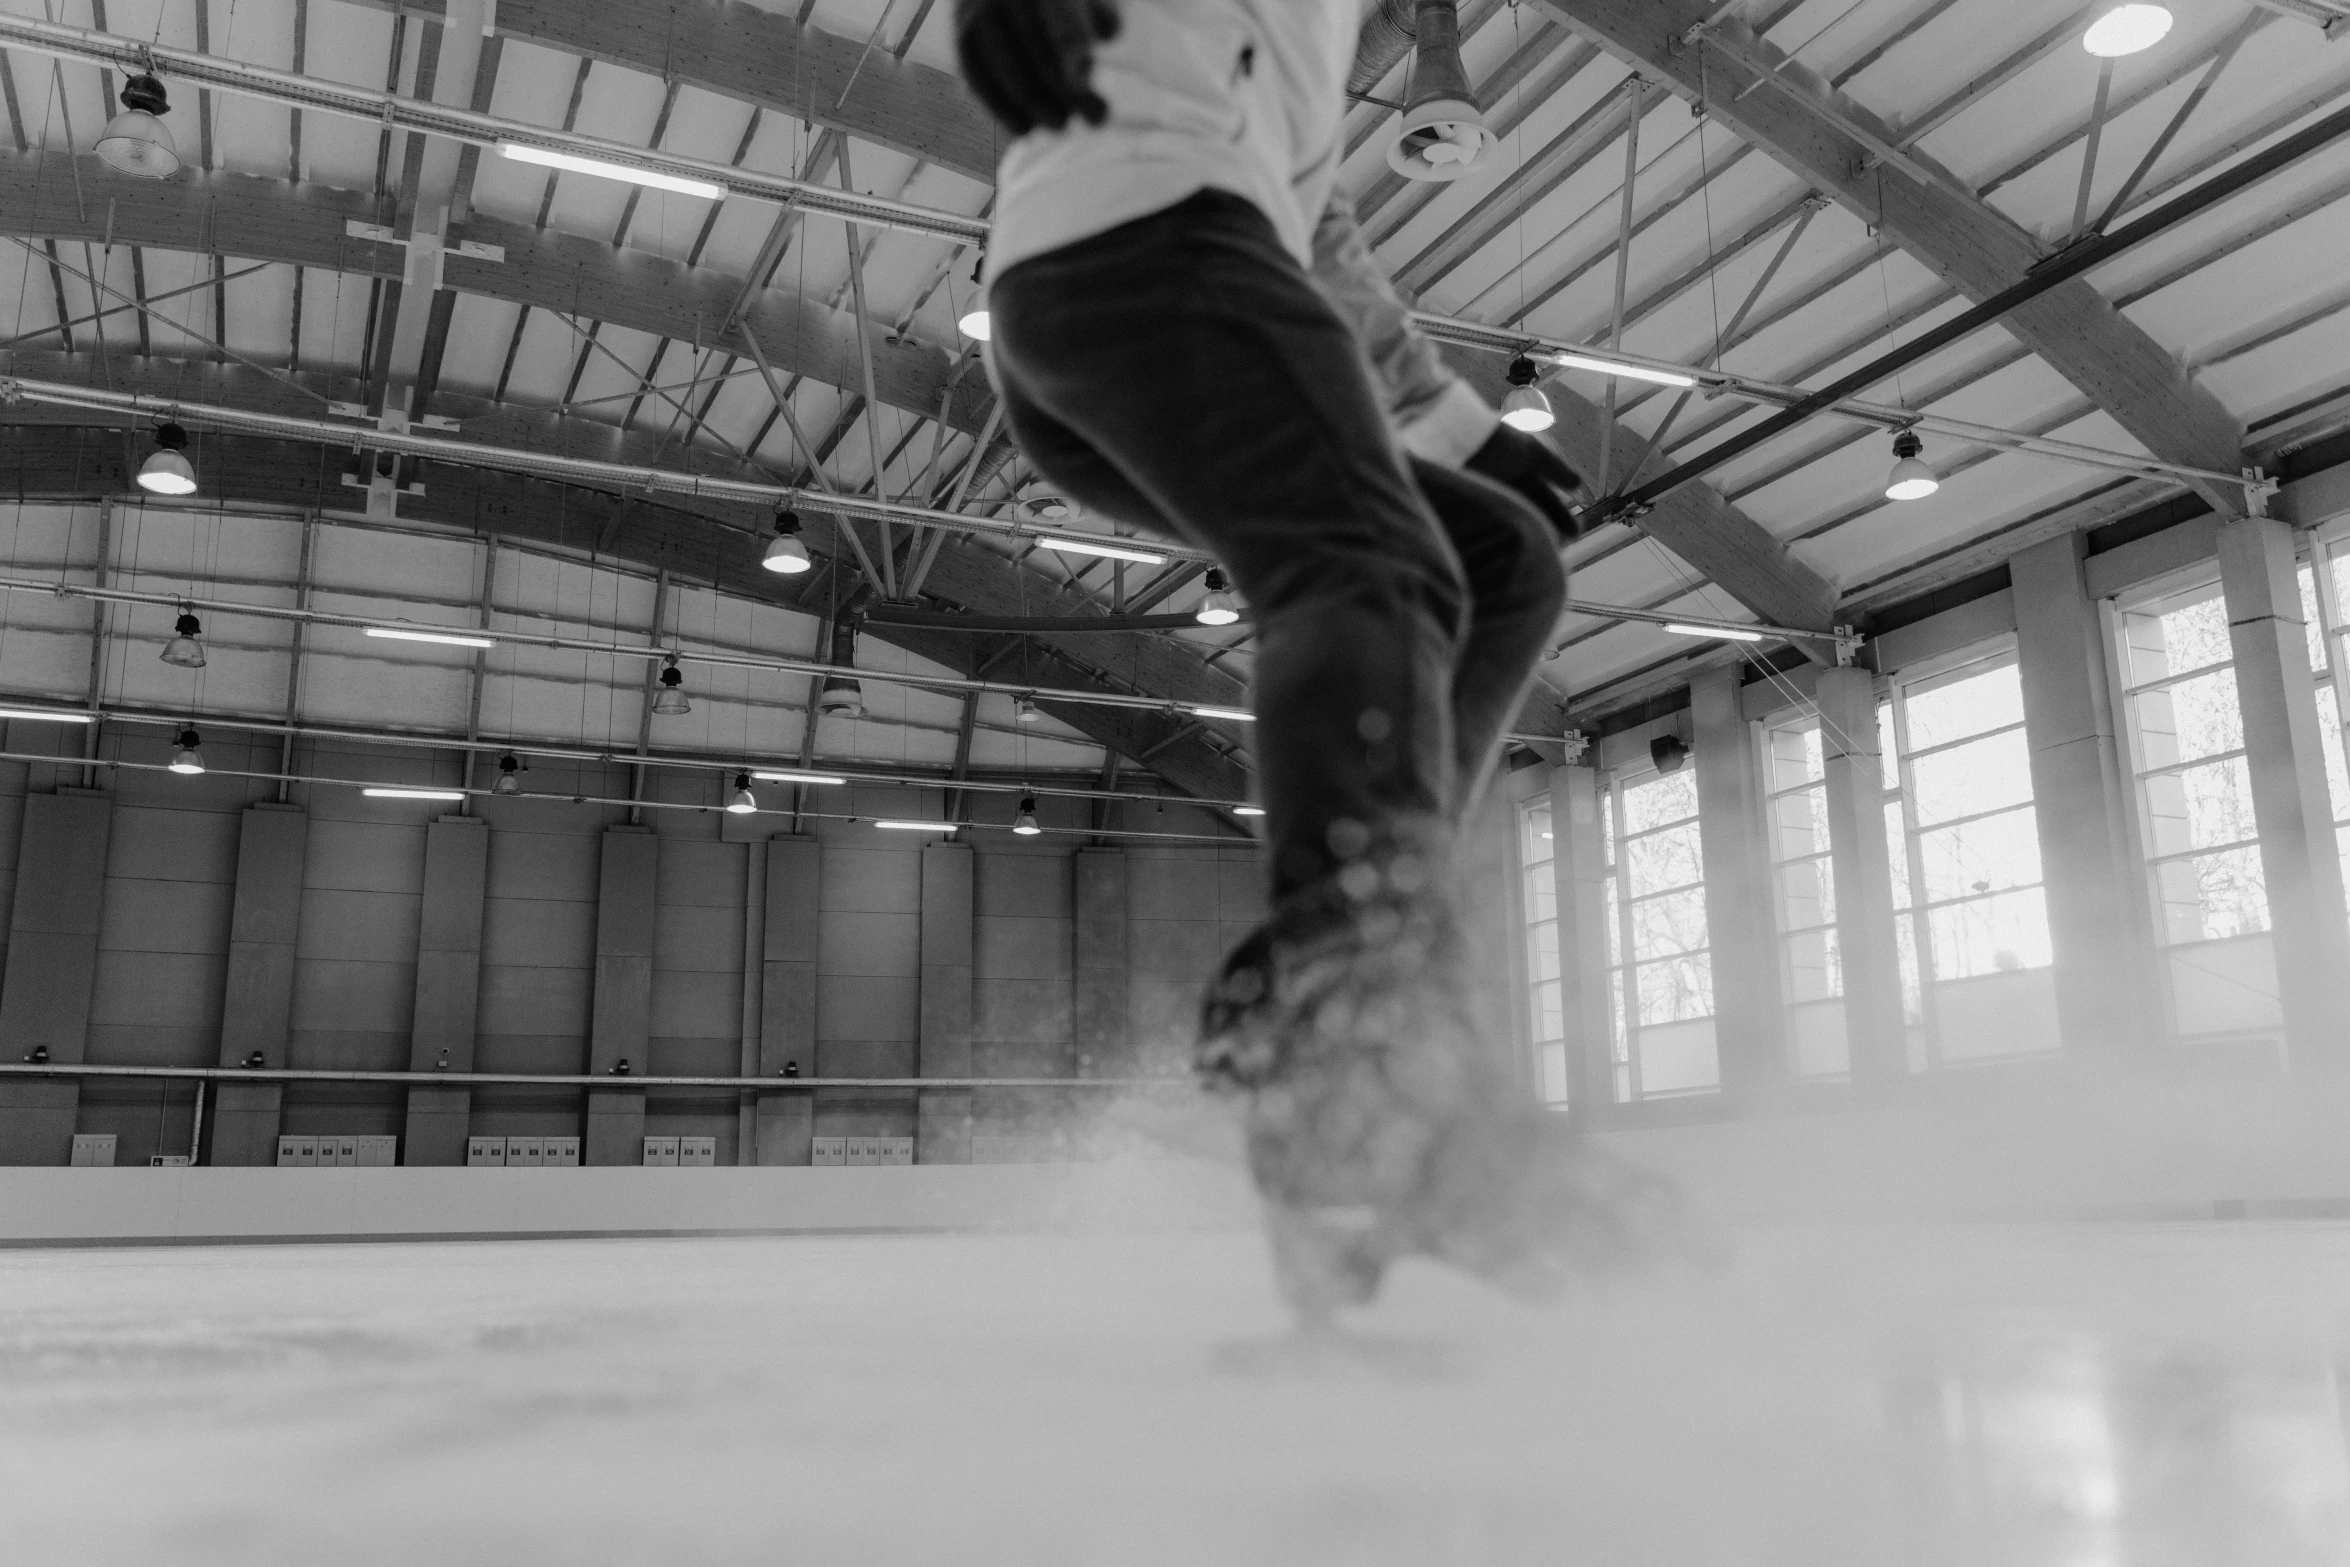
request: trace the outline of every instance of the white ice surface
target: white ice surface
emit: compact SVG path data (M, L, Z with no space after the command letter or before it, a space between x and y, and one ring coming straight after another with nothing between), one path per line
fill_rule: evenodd
M1616 1567L2230 1567L2350 1562L2350 1492L2340 1368L2350 1361L2350 1231L2337 1225L1748 1230L1726 1275L1526 1309L1429 1270L1409 1270L1346 1340L1311 1348L1287 1337L1254 1241L1236 1235L790 1238L98 1250L0 1253L0 1562L19 1564L371 1564L964 1563L1054 1566L1587 1563Z

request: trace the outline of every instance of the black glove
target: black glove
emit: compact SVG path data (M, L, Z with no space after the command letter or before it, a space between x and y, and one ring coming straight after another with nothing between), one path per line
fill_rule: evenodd
M1014 136L1024 135L1039 125L1058 131L1075 115L1099 125L1109 106L1090 86L1094 44L1116 37L1121 22L1112 0L959 0L955 35L963 78L993 115Z
M1505 424L1498 426L1485 444L1463 464L1465 468L1510 487L1529 500L1548 520L1563 545L1587 532L1585 517L1577 508L1588 504L1590 498L1580 475L1546 441Z

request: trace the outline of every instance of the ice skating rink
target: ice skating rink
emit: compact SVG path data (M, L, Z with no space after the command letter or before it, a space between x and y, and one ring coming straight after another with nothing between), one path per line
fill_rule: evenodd
M1253 1238L1240 1234L625 1240L21 1251L0 1255L0 1555L14 1565L703 1563L1304 1564L1595 1563L1615 1567L2143 1567L2285 1567L2350 1561L2350 1474L2342 1377L2350 1361L2350 1226L2208 1224L1746 1228L1728 1272L1528 1310L1427 1269L1408 1271L1348 1338L1314 1346L1287 1337Z

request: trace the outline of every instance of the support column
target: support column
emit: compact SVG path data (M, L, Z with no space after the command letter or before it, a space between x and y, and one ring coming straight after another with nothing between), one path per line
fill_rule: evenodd
M2290 1057L2296 1066L2350 1064L2350 931L2346 931L2344 894L2296 574L2294 537L2286 522L2272 518L2240 518L2222 527L2219 552L2275 958Z
M1865 669L1841 668L1821 672L1815 691L1821 726L1825 795L1852 1077L1855 1083L1889 1082L1908 1075L1906 1027L1883 810L1884 787L1873 675Z
M926 1077L968 1077L972 1072L973 1002L973 850L968 843L929 843L922 849L919 1044L919 1075ZM922 1092L918 1097L916 1158L922 1164L970 1162L971 1098L969 1090Z
M606 830L601 847L595 968L588 1072L609 1075L625 1060L631 1073L647 1072L656 905L657 839L648 827L618 826ZM583 1162L590 1165L633 1165L642 1163L646 1096L642 1089L590 1089Z
M488 822L476 817L444 816L428 826L409 1071L470 1072L474 1068L489 832ZM454 1086L409 1089L402 1162L408 1166L464 1164L471 1111L471 1089Z
M309 824L307 813L295 806L269 803L252 806L243 813L218 1059L221 1068L240 1068L256 1051L266 1066L286 1067ZM217 1166L267 1166L275 1164L283 1088L277 1082L219 1082L214 1086L209 1118L211 1133L208 1162Z
M787 1065L795 1064L799 1078L816 1077L816 1014L821 850L814 837L778 834L765 844L765 909L758 1076L769 1079L783 1078ZM814 1089L808 1088L759 1092L756 1133L757 1160L761 1165L805 1165L811 1163Z
M1750 726L1740 705L1741 665L1701 672L1690 684L1694 759L1697 775L1720 1083L1724 1094L1752 1093L1787 1080L1788 1050L1758 760Z
M61 787L53 793L26 796L9 943L0 987L0 1059L16 1063L42 1047L53 1064L85 1062L113 801L104 791ZM69 1160L80 1098L77 1079L0 1080L0 1165L66 1165Z
M1073 1013L1078 1075L1119 1076L1134 1070L1130 1037L1128 871L1126 852L1120 848L1088 847L1074 855Z
M1616 1102L1611 1005L1608 993L1608 925L1605 896L1607 875L1602 821L1605 802L1596 768L1568 764L1550 769L1550 785L1556 906L1558 910L1563 1019L1569 1064L1569 1114L1588 1121Z
M2053 972L2061 1038L2068 1052L2112 1058L2141 1051L2161 1033L2152 929L2133 886L2140 873L2125 833L2130 789L2115 736L2107 650L2096 603L2087 590L2082 561L2083 534L2073 533L2031 547L2011 561L2022 695L2054 965Z

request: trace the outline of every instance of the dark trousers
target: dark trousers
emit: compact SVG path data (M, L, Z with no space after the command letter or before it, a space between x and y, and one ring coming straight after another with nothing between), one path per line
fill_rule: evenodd
M1255 734L1275 897L1321 882L1354 859L1436 840L1471 805L1558 617L1565 586L1549 528L1519 496L1474 476L1409 461L1392 440L1358 342L1248 201L1209 191L1156 214L1015 266L991 282L992 362L1012 436L1043 473L1088 509L1214 552L1254 614Z

